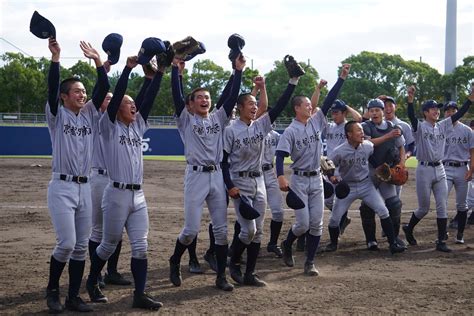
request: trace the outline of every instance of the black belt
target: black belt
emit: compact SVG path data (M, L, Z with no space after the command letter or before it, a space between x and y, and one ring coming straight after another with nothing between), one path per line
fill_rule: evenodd
M139 184L128 184L117 182L113 182L113 186L116 188L131 190L139 190L141 189L141 185Z
M431 162L425 161L421 161L420 163L421 165L434 167L438 166L442 164L441 161Z
M239 173L238 171L239 177L247 177L254 178L262 176L262 172L258 171L240 171Z
M219 168L219 166L215 165L209 165L207 166L192 166L193 171L209 172L213 172L218 170Z
M89 182L88 181L88 177L84 176L72 176L72 178L68 179L68 175L64 174L60 174L60 180L67 181L76 182L80 184Z
M107 171L103 169L97 169L97 173L100 175L106 175L107 173Z
M265 171L271 170L274 166L272 165L274 164L266 164L262 165L262 170Z
M319 174L318 171L305 171L295 170L292 172L296 175L309 177L316 176Z
M469 163L467 162L444 162L442 163L446 166L457 167L459 167L465 166Z

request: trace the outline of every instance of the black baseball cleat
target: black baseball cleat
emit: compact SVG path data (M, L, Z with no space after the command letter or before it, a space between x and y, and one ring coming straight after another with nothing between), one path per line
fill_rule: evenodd
M282 258L283 254L281 248L276 244L268 244L267 247L267 252L272 253L274 253L277 258Z
M170 280L173 285L178 287L179 286L180 286L182 281L180 268L180 264L178 262L177 264L172 262L171 258L169 261L170 269Z
M281 243L281 248L283 253L283 257L282 257L285 264L286 265L289 267L293 267L295 263L294 260L292 253L292 249L291 246L288 246L286 240L283 240Z
M371 241L367 243L367 249L370 251L378 251L380 250L378 246L378 243L375 241Z
M405 234L406 239L409 244L413 246L417 245L417 242L415 238L414 237L412 228L411 230L408 225L403 225L402 228Z
M340 233L341 237L343 235L345 230L347 227L351 222L351 218L347 217L346 217L344 221L340 227Z
M89 295L90 299L91 302L102 303L107 303L108 301L107 297L103 294L98 283L96 284L91 284L88 282L86 282L86 288Z
M448 253L452 251L449 247L448 249L448 247L444 241L441 241L437 240L436 243L436 249L437 251L446 252Z
M215 283L217 287L218 288L224 291L233 291L234 287L231 283L228 282L225 276L225 275L221 276L218 276L216 279Z
M267 283L259 279L257 275L253 273L249 273L248 275L247 272L244 276L243 284L246 285L259 287L263 287L267 286Z
M396 237L395 238L395 242L399 245L405 248L406 249L408 248L405 242L398 236Z
M455 239L455 243L458 244L464 244L465 242L463 238L463 235L458 233Z
M60 301L59 293L59 289L47 289L46 296L47 301L47 305L49 309L49 313L52 314L56 314L64 312L64 308Z
M197 274L202 274L203 272L203 271L197 258L192 258L194 259L190 259L189 262L188 269L190 273Z
M71 298L66 297L65 304L65 308L69 310L69 311L86 312L91 312L93 311L92 307L87 304L78 296Z
M243 284L244 282L242 274L240 267L240 263L235 263L231 261L233 260L229 260L229 269L230 275L233 280L239 284Z
M396 241L395 243L391 244L389 248L390 248L390 250L391 254L400 253L404 252L405 250L405 248L397 243Z
M137 308L153 310L157 310L163 306L163 304L157 300L147 293L145 292L139 294L134 291L133 303L132 306L133 308Z
M131 281L124 278L121 274L117 272L114 272L109 274L105 272L104 281L106 284L121 285L125 286L127 285L131 285Z
M338 246L338 245L334 243L330 243L325 247L324 252L333 252L337 250Z
M204 256L204 260L208 263L210 267L213 271L217 272L217 263L216 258L214 253L212 253L206 252Z
M305 262L304 269L304 274L310 276L317 276L319 275L319 271L316 268L314 264L314 263L309 262Z

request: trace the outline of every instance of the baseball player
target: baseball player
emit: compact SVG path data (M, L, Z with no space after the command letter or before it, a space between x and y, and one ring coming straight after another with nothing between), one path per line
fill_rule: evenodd
M268 115L264 115L256 119L258 109L255 97L249 93L240 95L237 101L237 107L240 113L239 119L225 129L224 135L223 173L229 196L233 198L236 213L241 229L238 237L232 245L232 255L229 262L229 269L232 279L239 284L254 286L266 286L265 282L259 279L254 273L262 239L267 194L262 171L262 166L265 144L265 138L272 129L271 125L282 111L289 100L298 82L298 77L290 79L286 89L273 108L268 111ZM255 210L261 215L255 219L250 220L243 217L239 211L242 195L246 197ZM240 266L240 259L246 248L247 254L246 270L243 277Z
M389 242L391 254L403 252L405 248L397 244L394 233L392 221L387 208L382 197L377 191L369 175L369 157L374 153L374 144L370 141L364 139L364 130L361 124L355 121L351 121L345 124L345 133L347 140L339 146L328 156L338 168L340 177L350 187L349 194L344 198L336 198L329 222L329 227L331 242L337 250L340 218L356 199L360 199L369 207L377 213L380 218L381 224ZM331 182L336 183L340 180L338 176L330 176Z
M66 309L81 312L88 312L93 310L78 296L83 274L87 249L87 241L89 237L91 228L91 190L88 177L91 168L93 140L97 135L95 128L98 117L98 110L109 88L106 73L98 53L89 43L81 42L80 46L86 57L94 59L98 74L97 93L93 99L86 103L87 94L83 84L76 78L68 78L59 83L60 75L60 46L52 36L49 40L49 49L52 55L48 78L48 100L45 108L47 121L52 144L52 178L48 186L47 202L56 236L56 244L50 260L49 279L47 289L47 305L51 313L61 313L64 308L60 301L59 292L59 281L65 265L69 261L69 289L65 304ZM63 106L59 104L61 98Z
M383 182L376 177L375 172L376 168L385 163L392 167L399 164L404 166L406 157L404 147L405 140L402 134L401 128L384 119L384 102L379 99L373 99L369 101L367 106L370 118L362 124L365 137L374 144L374 151L369 160L369 177L382 197L389 212L393 225L396 242L401 246L406 247L405 243L398 237L400 228L400 224L402 203L397 193L395 185ZM376 239L376 232L375 213L367 204L362 203L360 207L360 214L363 228L367 244L368 250L378 250L378 245Z
M468 110L474 98L474 92L471 92L468 98L459 111L447 118L437 122L440 113L438 103L433 100L424 101L422 109L425 120L421 122L416 118L413 104L415 91L415 86L408 87L408 104L407 111L411 124L417 148L416 156L418 161L418 165L416 171L416 188L419 206L413 213L408 224L403 226L406 238L410 245L418 245L413 233L413 229L422 218L429 212L431 191L433 191L436 203L438 238L436 242L436 250L444 252L451 252L444 240L446 235L447 223L447 206L448 188L446 178L446 173L442 161L445 151L446 141L446 137L454 128L453 124L463 116Z
M463 234L467 219L467 194L469 181L472 180L472 175L474 163L474 139L473 132L470 127L458 121L453 123L453 129L446 135L446 143L443 161L448 187L448 197L450 190L454 187L456 192L457 226L457 234L455 238L455 243L460 244L464 244ZM451 101L444 106L444 114L445 118L449 118L458 111L458 106L455 102Z
M314 259L322 233L322 228L324 201L322 181L320 170L320 157L322 153L321 135L327 123L326 115L330 107L334 102L350 70L350 64L344 64L339 78L326 97L320 110L313 114L311 103L307 97L301 96L294 96L291 102L296 114L295 119L285 130L280 139L276 153L276 166L279 186L282 191L289 191L289 184L284 175L283 159L290 155L293 162L290 167L294 171L291 180L291 188L305 204L304 208L295 210L296 222L290 229L287 237L281 244L285 264L290 267L294 266L294 260L292 254L292 245L295 240L309 230L306 240L306 261L304 265L304 274L316 276L319 273L314 264Z
M110 180L105 190L102 204L103 210L103 234L101 243L92 255L90 271L86 284L91 301L96 302L107 302L107 299L101 291L97 282L97 278L106 262L114 252L121 239L124 227L127 231L131 246L131 267L135 288L132 307L136 308L151 309L158 309L163 305L145 291L147 275L147 237L149 225L147 208L143 188L143 172L142 137L148 128L147 119L156 96L159 90L164 69L160 69L155 75L146 92L138 113L134 100L129 96L125 94L130 73L137 64L138 58L134 56L127 59L127 63L118 81L112 98L107 109L107 113L101 117L99 124L106 165ZM150 49L158 51L164 47L160 40L155 39L152 44L158 46Z
M94 141L92 159L92 167L90 176L90 180L92 203L92 230L88 246L90 258L99 245L102 238L102 228L103 224L102 217L102 199L105 188L109 182L109 178L107 172L102 145L100 141L100 137L95 137ZM117 265L121 250L122 241L120 240L113 255L108 259L107 270L104 280L100 274L98 280L100 288L105 288L105 283L119 285L129 285L132 283L123 277L117 270ZM108 92L100 107L99 115L101 116L106 110L112 97L112 93ZM107 71L110 67L107 60L104 64ZM96 92L96 85L93 91L93 96ZM98 122L95 130L99 131Z
M199 231L204 200L207 202L212 223L215 240L214 248L217 262L217 273L216 286L225 291L232 291L234 286L226 280L225 272L227 253L227 201L221 166L223 147L223 130L229 119L238 96L241 82L242 72L245 66L245 59L242 54L235 61L236 66L231 90L229 96L220 109L209 115L211 103L210 94L205 88L194 89L190 98L194 113L190 113L185 107L179 84L179 78L177 64L179 60L174 60L172 70L172 92L176 112L178 129L183 140L187 165L185 173L184 196L185 220L184 227L176 241L174 252L169 261L170 265L170 281L176 286L180 286L182 281L180 267L181 257L187 247L197 235Z

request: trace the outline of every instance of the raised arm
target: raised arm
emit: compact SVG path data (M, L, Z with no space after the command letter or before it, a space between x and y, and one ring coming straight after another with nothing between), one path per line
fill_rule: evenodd
M84 41L80 41L80 47L83 52L85 57L93 59L96 66L98 78L92 94L92 99L93 103L98 111L103 102L110 88L110 86L105 68L100 58L100 54L94 49L90 43Z
M471 91L471 92L467 99L463 104L461 108L454 114L451 117L453 124L458 120L468 111L470 106L474 100L474 92L472 88Z
M415 115L414 106L413 101L414 103L414 95L416 90L414 86L410 86L407 91L408 94L407 99L407 114L409 119L412 126L412 130L416 133L418 125L418 120Z
M358 122L362 122L362 117L359 112L358 112L354 109L348 105L346 105L347 113L346 115L350 114L350 115L354 121Z
M229 96L232 86L234 75L233 73L232 73L226 85L223 90L223 91L218 100L216 104L216 108L218 109L222 106L224 102Z
M52 54L48 77L48 102L50 109L51 115L56 116L58 110L59 104L59 92L60 70L60 64L59 62L61 49L55 38L48 38L48 48Z
M184 96L182 95L182 91L180 85L179 71L178 66L179 60L175 58L173 61L171 72L171 84L173 101L175 108L175 112L178 117L180 116L185 106Z
M282 112L284 108L288 103L295 89L298 82L298 78L291 78L284 92L280 97L275 105L269 112L270 121L273 123L281 112Z
M349 73L351 66L350 64L343 64L342 67L341 73L336 83L335 84L328 93L328 94L325 99L321 108L322 112L326 116L332 104L333 104L336 99L343 84Z
M159 91L164 71L164 69L159 69L161 70L157 71L152 80L149 87L146 92L144 98L143 102L140 109L140 113L144 120L147 121L147 120L155 99Z
M230 117L233 109L236 103L240 90L243 69L245 68L246 62L245 57L241 54L235 61L235 71L232 86L229 97L224 101L223 105L222 105L228 117Z
M111 121L115 122L117 113L119 109L121 103L126 91L128 83L128 79L130 74L132 70L137 64L137 56L127 57L127 63L116 85L113 96L107 108L107 112Z
M312 112L312 114L316 113L319 109L318 107L321 89L325 86L327 85L327 81L323 79L322 78L316 86L311 98Z
M256 113L256 118L258 118L264 114L267 111L268 107L268 98L267 94L265 81L264 77L260 76L258 76L254 78L254 85L255 83L254 89L256 88L260 93L259 97L257 115ZM252 90L252 95L256 96L256 94L254 95Z

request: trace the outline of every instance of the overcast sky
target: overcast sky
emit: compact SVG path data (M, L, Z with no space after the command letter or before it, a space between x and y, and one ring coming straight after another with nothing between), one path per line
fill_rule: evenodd
M252 0L221 1L201 0L192 1L184 0L125 1L121 0L83 1L46 1L0 0L0 54L8 51L19 52L8 41L31 56L50 56L46 40L39 39L29 32L29 24L32 14L35 10L52 21L56 28L57 38L62 48L62 57L82 56L79 46L79 40L87 40L100 49L103 38L111 32L122 33L124 41L120 63L113 70L122 70L127 56L137 54L143 39L152 36L173 42L190 35L205 44L207 53L199 58L208 58L229 70L227 39L231 33L240 33L246 40L244 51L250 63L263 74L272 69L274 60L280 60L287 54L292 54L297 60L308 61L317 69L321 77L333 82L337 76L337 68L342 60L365 50L400 55L407 60L421 60L444 73L444 56L446 0ZM474 0L457 0L457 64L461 64L464 57L474 54ZM78 60L64 58L61 63L68 68Z

